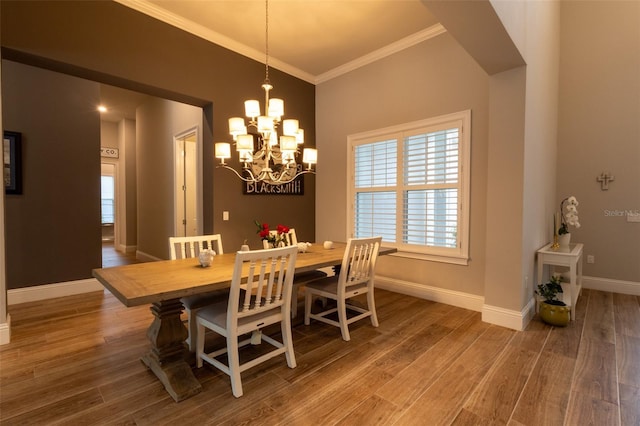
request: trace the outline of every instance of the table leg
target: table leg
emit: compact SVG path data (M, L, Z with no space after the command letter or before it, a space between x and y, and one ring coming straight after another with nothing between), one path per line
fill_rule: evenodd
M202 390L201 385L194 375L187 359L188 352L185 341L188 336L187 330L180 317L184 306L178 298L154 303L150 308L155 318L147 331L147 336L151 343L151 350L142 357L142 362L151 369L162 383L167 391L177 403L198 393Z

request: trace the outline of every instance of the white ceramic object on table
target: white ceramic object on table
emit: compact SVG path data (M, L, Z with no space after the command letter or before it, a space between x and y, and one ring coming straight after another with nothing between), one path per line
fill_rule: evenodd
M209 267L211 264L216 253L214 250L210 249L203 249L199 254L198 259L202 267Z
M333 242L331 241L324 241L323 246L326 249L332 249L333 247Z
M311 243L307 242L300 242L302 243L297 243L298 251L300 253L305 253L307 250L311 245Z

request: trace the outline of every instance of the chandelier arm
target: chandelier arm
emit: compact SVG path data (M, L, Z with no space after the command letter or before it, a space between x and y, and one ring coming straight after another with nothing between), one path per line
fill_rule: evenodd
M275 180L271 182L267 182L274 185L280 185L292 182L294 180L298 177L304 174L315 174L315 171L311 170L304 170L302 171L297 173L292 177L290 179L284 180ZM282 176L285 176L282 173L278 179L282 179Z
M248 178L244 177L233 168L225 164L220 164L215 167L217 168L222 168L227 169L233 172L237 177L246 182L254 182L254 183L258 181L251 171L252 170L245 169L243 170L247 170L250 174L252 178Z
M280 176L276 179L272 172L268 172L269 180L264 182L274 185L281 185L289 183L296 179L298 177L305 174L315 174L315 171L311 170L304 170L297 173L289 179L284 180L283 178L284 174L280 174ZM247 170L251 176L250 178L244 177L233 168L225 164L220 164L215 167L227 169L231 171L240 179L245 182L252 183L257 183L265 180L264 179L260 179L253 174L251 170Z

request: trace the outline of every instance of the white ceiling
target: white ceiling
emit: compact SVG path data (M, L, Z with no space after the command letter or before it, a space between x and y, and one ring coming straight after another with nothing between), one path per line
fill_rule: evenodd
M270 0L268 5L269 21L269 61L271 66L315 84L327 79L349 64L354 67L371 57L373 61L381 55L393 53L441 32L442 28L420 0ZM266 2L262 0L115 0L120 3L261 62L265 62Z
M100 114L101 121L118 122L125 118L135 120L136 108L144 102L149 96L144 94L112 86L100 84L100 96L102 105L107 107L108 111Z
M269 66L280 70L314 84L320 83L437 35L445 31L420 0L270 0L268 5L269 21ZM122 4L263 63L265 62L265 0L114 0ZM106 88L103 92L103 103L119 104L121 108L139 101L134 94L130 99L128 91ZM115 115L110 120L118 120Z

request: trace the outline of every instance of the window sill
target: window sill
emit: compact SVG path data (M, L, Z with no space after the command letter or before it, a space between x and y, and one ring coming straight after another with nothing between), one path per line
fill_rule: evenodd
M466 257L446 256L420 253L403 251L398 251L398 252L390 254L388 256L405 258L419 260L436 262L467 266L470 259Z

